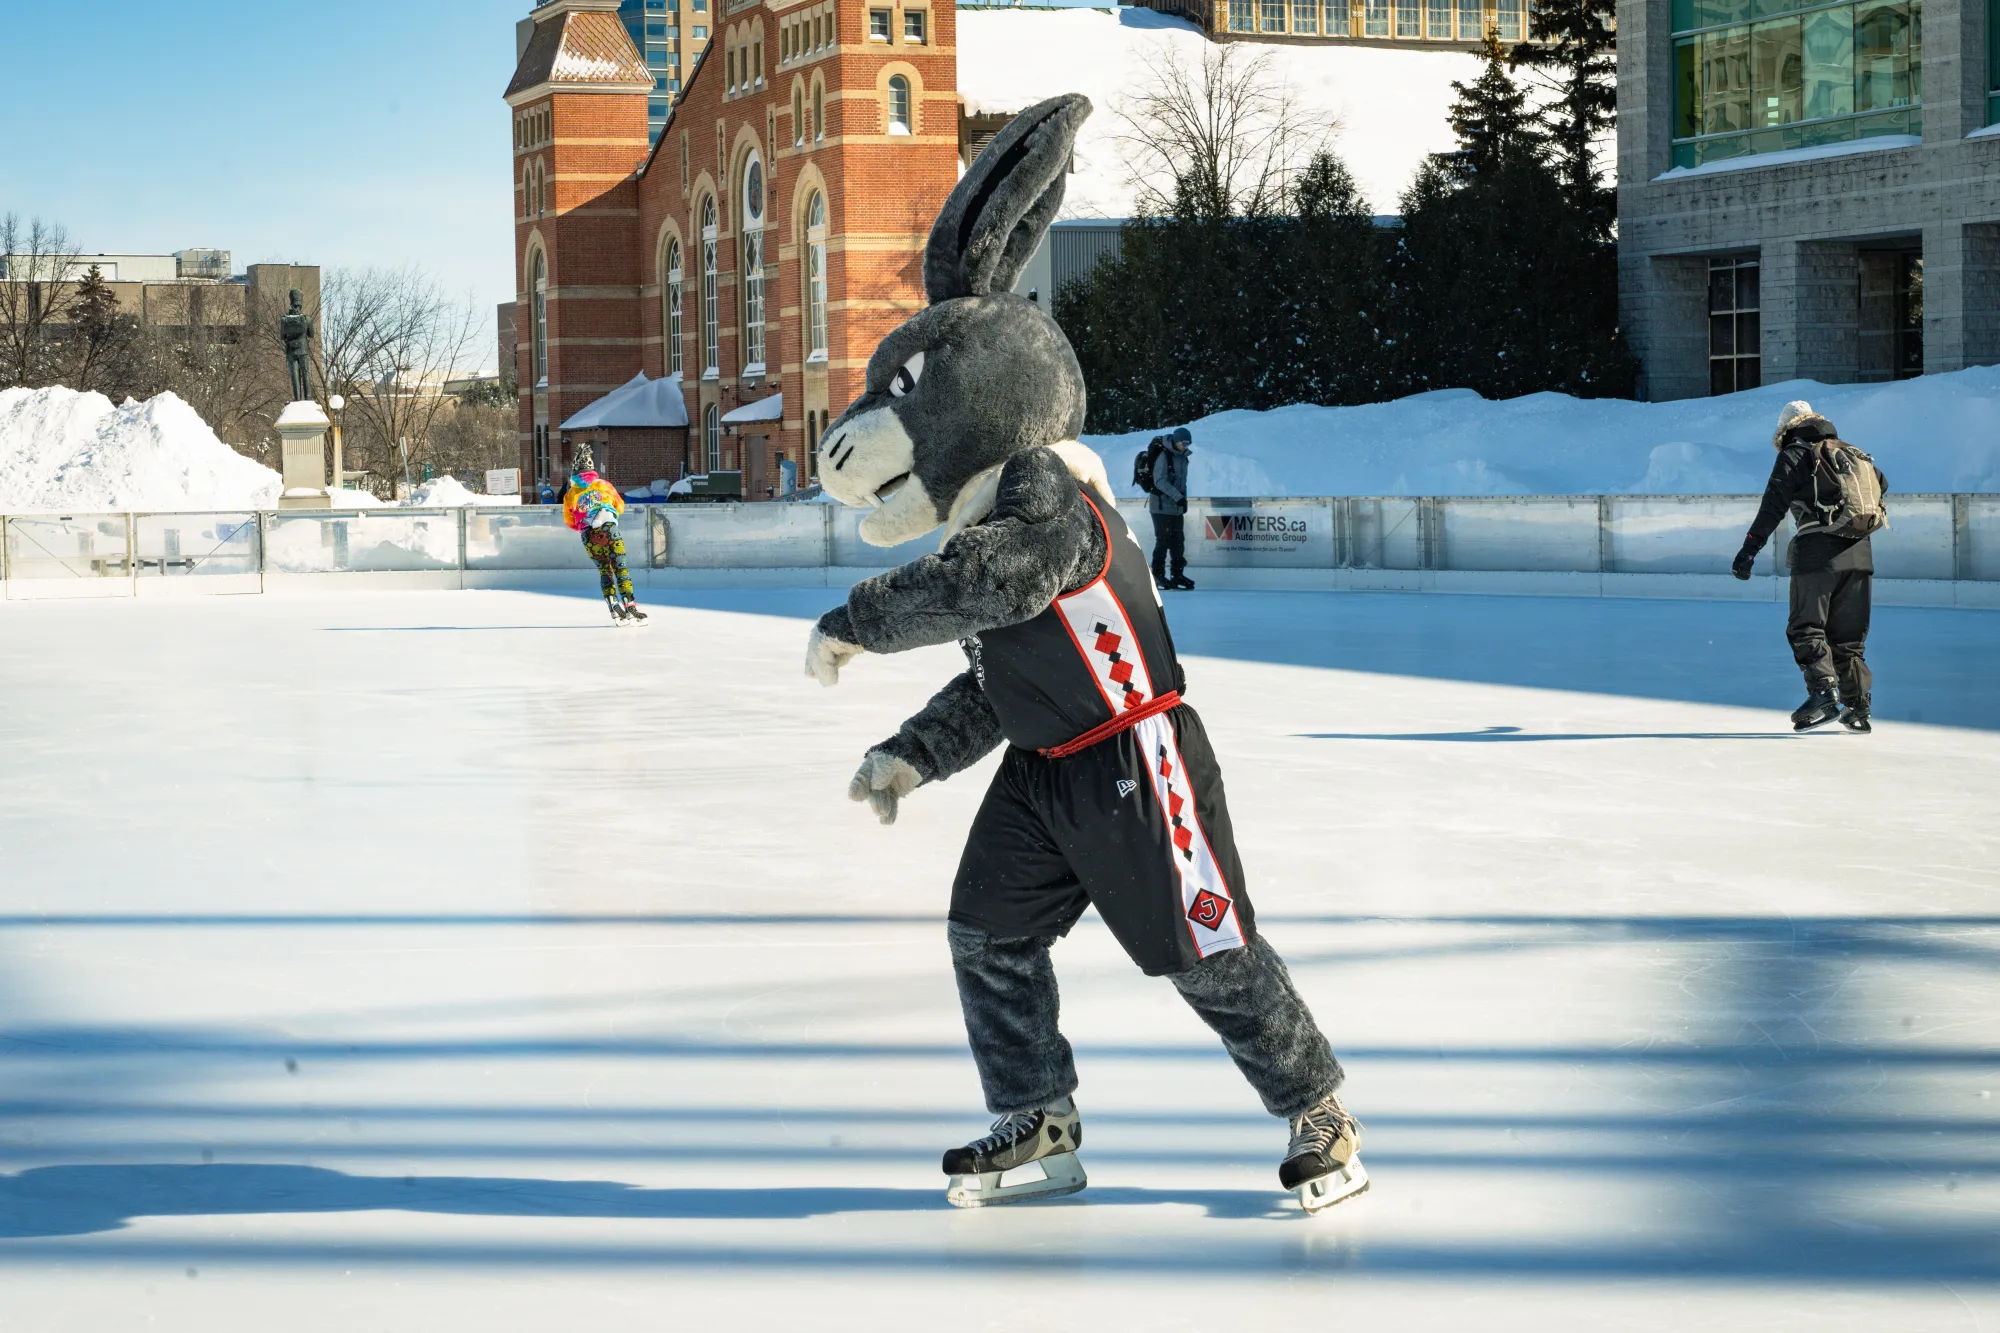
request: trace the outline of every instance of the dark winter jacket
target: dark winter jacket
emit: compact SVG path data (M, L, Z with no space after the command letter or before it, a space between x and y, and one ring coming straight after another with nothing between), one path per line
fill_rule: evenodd
M1811 522L1810 504L1815 472L1813 446L1819 441L1837 438L1833 424L1817 414L1803 417L1786 430L1757 515L1751 524L1744 549L1753 554L1762 548L1790 510L1796 522ZM1873 573L1872 550L1868 536L1853 538L1824 533L1807 533L1792 540L1788 566L1793 573L1810 573L1826 570ZM1819 483L1823 489L1834 484L1823 478Z
M1184 515L1187 511L1187 485L1189 454L1170 445L1161 449L1155 458L1152 471L1153 489L1149 496L1148 509L1153 514Z

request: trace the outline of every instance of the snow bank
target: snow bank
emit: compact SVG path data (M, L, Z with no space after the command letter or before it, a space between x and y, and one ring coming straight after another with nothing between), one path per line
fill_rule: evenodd
M279 474L238 453L218 439L192 408L169 392L141 404L130 400L118 407L102 394L59 387L0 390L0 512L74 510L103 512L133 510L186 511L275 507L281 487Z
M492 502L491 498L472 492L455 478L445 474L414 488L406 503L409 507L452 507L473 506Z
M1176 47L1189 62L1199 62L1208 40L1190 23L1145 9L1097 10L958 9L958 87L969 114L1011 113L1063 92L1084 92L1097 107L1077 140L1075 173L1068 179L1063 217L1125 217L1133 212L1133 193L1117 140L1121 128L1115 110L1143 75L1147 58ZM1397 200L1425 155L1455 147L1446 116L1454 97L1450 83L1477 78L1480 64L1471 54L1372 47L1238 42L1239 51L1268 53L1312 118L1340 125L1335 144L1376 213L1399 212Z
M1431 392L1388 403L1339 408L1299 405L1263 412L1229 411L1188 423L1195 439L1189 479L1193 493L1207 496L1756 493L1768 480L1777 410L1790 398L1808 398L1848 439L1875 455L1895 491L2000 491L2000 367L1979 367L1895 383L1831 386L1800 380L1727 396L1654 404L1542 394L1488 402L1470 389ZM1120 495L1138 494L1129 484L1132 457L1157 431L1084 438L1103 455Z

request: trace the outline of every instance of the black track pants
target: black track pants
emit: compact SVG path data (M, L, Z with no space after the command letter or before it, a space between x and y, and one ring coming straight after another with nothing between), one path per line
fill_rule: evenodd
M951 922L948 936L967 1033L989 1111L996 1115L1041 1108L1076 1091L1078 1080L1071 1048L1059 1029L1059 996L1050 954L1053 936L997 938L977 928ZM1279 956L1260 935L1246 946L1220 952L1169 978L1183 998L1219 1038L1268 1111L1287 1118L1298 1115L1338 1089L1344 1074Z
M1871 617L1872 573L1828 570L1792 574L1787 638L1808 684L1837 677L1840 696L1851 701L1869 696L1873 679L1863 655Z
M1156 582L1165 582L1168 578L1182 576L1186 567L1185 544L1185 515L1153 513L1151 517L1155 533L1155 542L1151 562L1151 568Z
M953 888L949 918L1002 939L1064 935L1093 906L1132 959L1150 976L1182 972L1204 958L1246 944L1255 929L1218 765L1198 713L1183 703L1066 758L1052 758L1009 746L973 822Z

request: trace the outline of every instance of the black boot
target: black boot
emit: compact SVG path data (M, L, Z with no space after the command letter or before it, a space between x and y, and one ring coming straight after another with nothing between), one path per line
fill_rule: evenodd
M1177 590L1194 590L1196 585L1184 572L1175 576L1169 586Z
M1840 713L1836 688L1833 679L1808 681L1809 694L1805 702L1792 712L1791 717L1795 731L1805 731L1833 721Z
M1846 706L1839 719L1842 725L1851 732L1868 735L1872 730L1870 719L1870 695L1863 694L1854 699L1847 701Z

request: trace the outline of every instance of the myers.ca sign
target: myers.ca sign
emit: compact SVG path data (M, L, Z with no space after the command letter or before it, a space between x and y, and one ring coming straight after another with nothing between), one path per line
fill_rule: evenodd
M1325 501L1258 501L1245 508L1220 508L1198 503L1189 516L1188 555L1192 564L1230 566L1322 567L1331 565L1333 532L1330 509Z

